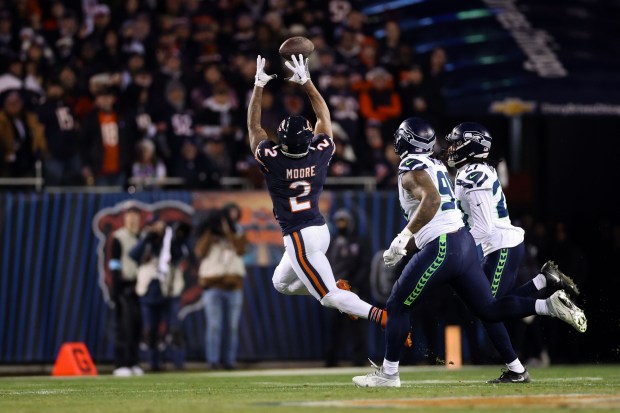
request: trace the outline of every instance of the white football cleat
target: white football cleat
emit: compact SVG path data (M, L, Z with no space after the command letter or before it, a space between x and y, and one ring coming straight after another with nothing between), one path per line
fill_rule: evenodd
M387 374L383 372L383 368L370 361L375 371L364 376L355 376L352 380L355 385L359 387L399 387L401 386L399 374L398 373L391 375Z
M120 367L113 370L113 375L117 377L131 377L132 375L132 370L128 367Z
M587 320L583 311L573 303L567 295L564 290L558 290L546 300L549 311L551 316L556 317L571 325L579 332L584 333L587 328Z
M137 376L142 376L144 375L144 371L143 370L140 366L136 365L131 367L132 375Z

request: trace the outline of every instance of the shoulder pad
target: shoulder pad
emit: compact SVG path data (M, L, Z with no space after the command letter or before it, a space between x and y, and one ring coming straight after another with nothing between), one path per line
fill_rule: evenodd
M267 139L260 142L257 147L254 157L265 170L268 171L267 164L269 159L277 157L279 151L277 150L279 145Z
M492 172L490 168L481 164L477 164L466 168L458 173L456 179L456 185L461 186L466 189L491 189L492 185L495 180L492 176Z
M401 161L399 167L399 172L401 173L409 171L418 170L423 170L428 168L428 161L426 157L418 156L408 156Z

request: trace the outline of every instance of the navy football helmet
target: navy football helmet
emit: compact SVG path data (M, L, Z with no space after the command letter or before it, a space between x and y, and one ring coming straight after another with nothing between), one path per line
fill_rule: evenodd
M436 139L434 130L429 123L422 119L417 117L412 117L403 121L395 132L394 139L394 145L396 153L402 158L410 154L432 154Z
M301 116L289 116L282 121L277 129L277 133L281 147L281 150L284 155L294 158L301 158L307 154L314 135L312 126L308 120Z
M445 137L448 143L447 156L447 162L449 166L457 168L468 162L472 158L483 159L487 158L490 151L492 139L491 135L485 127L475 122L464 122L454 127L453 130Z

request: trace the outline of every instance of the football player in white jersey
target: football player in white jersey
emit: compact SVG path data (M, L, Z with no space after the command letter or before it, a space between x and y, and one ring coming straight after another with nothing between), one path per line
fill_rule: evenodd
M518 268L525 254L523 229L512 225L509 215L506 201L496 169L497 162L488 158L493 138L484 126L473 122L465 122L456 126L446 137L449 145L447 152L447 161L449 166L457 168L455 193L458 205L474 239L482 262L483 269L491 285L492 295L497 298L509 293L521 296L537 296L539 290L546 289L547 293L562 289L574 296L579 295L579 290L572 280L561 272L552 261L545 263L540 272L534 279L515 289ZM530 382L529 374L518 358L511 344L509 336L503 323L484 323L485 329L507 367L499 378L488 382L493 383L509 383Z
M387 303L386 350L382 366L375 366L375 371L367 375L354 377L353 382L359 387L400 387L398 368L402 345L409 331L411 309L417 305L422 297L434 288L450 285L470 309L482 320L492 322L538 314L553 316L561 319L583 333L586 329L587 322L583 311L573 304L567 296L558 291L545 300L509 295L496 299L491 293L491 287L480 264L474 239L464 225L461 212L457 209L455 196L445 165L433 156L433 148L436 142L434 129L421 118L409 118L402 122L395 134L395 149L402 159L399 168L399 196L401 205L409 222L384 253L384 260L387 266L395 265L410 251L417 250L405 267L393 288Z

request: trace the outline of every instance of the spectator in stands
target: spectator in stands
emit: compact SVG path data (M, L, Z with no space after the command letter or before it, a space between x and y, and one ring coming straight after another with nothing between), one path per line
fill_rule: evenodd
M351 290L363 298L370 298L370 264L371 256L367 240L359 235L356 228L356 222L351 212L345 209L339 209L334 215L334 232L326 255L332 267L335 279L344 280L349 283ZM367 347L368 325L332 309L330 320L330 341L327 346L326 367L336 367L344 354L349 354L344 358L350 358L354 365L361 366L367 364ZM351 351L345 351L348 343L352 343Z
M206 138L202 146L202 149L207 156L215 165L217 170L221 172L222 176L230 176L234 166L227 151L225 143L221 138L217 137Z
M210 141L222 141L225 147L226 156L230 159L231 166L235 166L240 159L244 158L247 153L244 132L240 126L243 125L242 115L238 109L238 104L235 93L223 82L214 87L213 95L205 100L199 117L199 121L201 125L197 128L201 137L206 138Z
M356 156L360 156L364 150L363 140L359 138L359 126L360 120L358 96L351 89L349 80L347 67L343 65L338 65L332 69L333 75L324 95L330 109L332 120L341 126L350 141Z
M335 150L329 165L328 174L329 176L338 177L348 177L357 175L356 167L347 153L347 149L350 149L347 140L339 136L334 131L334 135L333 139L335 144Z
M246 272L242 257L246 250L247 240L238 221L240 217L240 208L233 204L212 214L202 225L195 248L195 256L200 259L199 274L200 285L204 288L202 296L207 323L205 347L206 351L206 360L210 369L217 369L221 366L226 369L235 369L237 360L238 338L238 330L243 302L243 282Z
M82 89L78 83L78 80L74 69L71 66L67 65L60 68L58 75L58 79L65 93L66 98L66 102L71 108L79 124L94 108L93 101L87 93L87 90Z
M375 39L371 37L364 37L360 44L361 48L360 51L359 58L361 65L361 70L366 73L371 70L379 66L379 62L378 47Z
M382 123L382 136L391 136L391 131L396 129L400 120L402 109L400 97L396 91L390 73L382 67L377 67L366 74L367 83L362 89L359 96L360 110L362 117L366 120L378 121Z
M352 70L360 70L360 65L359 56L361 48L360 39L355 31L349 27L345 26L339 34L336 49L336 64L345 64Z
M0 176L9 177L23 177L35 175L35 162L44 158L47 152L47 144L44 130L35 113L25 109L23 99L17 91L12 91L5 95L0 114Z
M400 157L394 152L392 145L386 145L383 153L383 157L380 157L377 151L375 162L375 176L378 189L379 188L393 188L397 187L398 181L398 174L397 176L398 167L401 161Z
M425 89L426 96L425 100L427 108L426 111L426 119L433 125L437 125L435 128L438 136L444 136L447 132L444 133L441 129L443 124L442 120L445 112L446 104L444 93L444 89L446 82L446 76L445 67L447 63L447 54L442 47L433 49L425 66L423 65Z
M13 18L9 10L5 9L0 9L0 56L4 58L17 52L19 43L19 39L15 34L15 28L13 25Z
M25 73L24 64L20 58L15 54L11 54L6 57L4 64L6 68L6 72L0 76L0 102L10 92L18 91L22 98L22 102L28 110L34 109L41 99L43 95L40 84L38 82L37 78L30 73Z
M155 145L152 140L146 139L141 139L136 145L136 160L132 166L132 171L131 175L132 179L132 184L141 186L150 189L160 187L160 183L166 176L166 167L162 161L156 156Z
M369 171L370 174L375 175L377 181L381 181L389 173L384 169L387 165L385 161L385 148L391 146L386 144L382 136L381 122L374 120L370 120L366 122L364 130L365 136L365 144L368 149L364 152L364 156L362 162L363 165L368 165Z
M50 80L47 85L46 92L46 102L39 107L38 116L45 130L48 148L48 156L44 164L46 186L71 185L80 185L84 183L81 174L81 164L79 152L79 144L77 126L72 108L67 104L64 90L59 82L55 80Z
M138 242L138 236L140 232L141 220L141 210L133 202L129 201L123 206L123 226L115 231L112 235L112 239L107 256L109 257L108 264L112 277L111 299L114 303L115 321L114 354L115 364L114 375L124 377L134 375L138 376L143 374L143 370L139 365L139 346L142 328L140 304L136 293L137 263L130 257L129 253Z
M110 72L117 72L121 70L124 57L122 53L120 42L116 29L112 28L107 28L103 34L102 39L102 43L96 54L96 66L102 70Z
M256 34L254 28L254 23L251 16L248 14L242 14L238 16L236 23L236 27L231 39L231 45L233 49L248 54L254 54L257 48L256 41Z
M411 46L403 41L399 21L390 19L385 22L384 28L385 36L378 40L378 49L379 63L388 69L394 78L396 80L399 73L405 62L404 60L410 52Z
M93 24L92 31L88 35L85 40L94 42L96 44L103 44L105 35L107 30L111 27L111 11L109 6L105 4L99 4L94 7L93 16Z
M418 65L414 65L408 70L400 72L400 94L404 113L422 117L426 119L432 117L428 114L427 91L428 85L424 83L424 76L422 68Z
M199 111L204 107L207 99L213 95L215 88L223 82L224 82L224 77L220 65L214 62L205 64L202 70L202 78L199 84L191 90L191 99L194 110Z
M57 59L64 64L68 63L76 54L79 41L78 35L79 29L79 23L75 12L64 8L61 1L57 1L54 5L54 9L58 8L57 4L61 4L62 12L54 15L54 19L57 23L51 27L56 27L47 33L48 41L51 45L55 53Z
M114 107L116 96L111 88L104 87L98 91L95 101L95 108L84 120L80 136L83 170L82 171L88 185L121 186L125 184L128 168L133 157L133 144L130 137L126 135L126 123L122 118L122 114L117 113Z
M191 189L211 189L220 187L220 179L222 175L216 164L212 159L199 149L195 138L191 137L186 137L183 142L179 158L175 160L174 172L174 176L183 178L186 188Z
M152 119L151 114L152 106L150 90L151 92L152 76L148 71L140 70L135 75L133 81L122 94L119 110L124 114L128 124L129 132L136 140L147 139L155 140L157 132L157 128Z
M195 137L194 113L186 104L186 90L182 82L176 81L171 81L166 88L165 94L166 98L165 102L157 112L155 112L154 119L160 136L156 137L160 146L164 162L169 170L174 169L174 163L179 157L183 143L186 137Z

